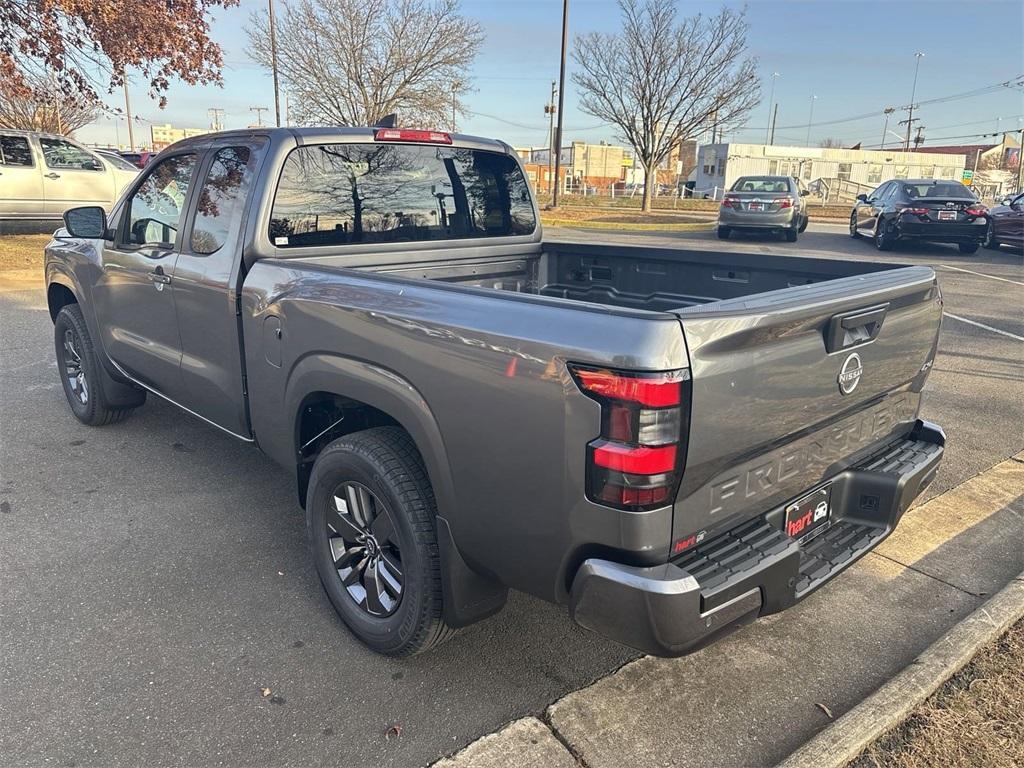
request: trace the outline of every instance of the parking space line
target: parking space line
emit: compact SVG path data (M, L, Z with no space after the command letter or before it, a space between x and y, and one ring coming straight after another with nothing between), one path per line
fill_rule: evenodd
M1019 341L1024 342L1024 337L975 321L948 312L944 312L944 317L949 317L971 325L976 326L989 331L1006 336Z
M953 266L943 264L941 265L937 265L943 268L968 273L974 275L1018 285L1020 286L1024 286L1024 282L1021 282L1000 277L977 272Z

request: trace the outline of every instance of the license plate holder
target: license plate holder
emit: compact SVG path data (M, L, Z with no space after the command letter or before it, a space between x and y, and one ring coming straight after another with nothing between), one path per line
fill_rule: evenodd
M751 202L749 205L749 210L754 211L758 211L758 212L763 210L764 204L760 202Z
M787 506L785 510L784 530L790 537L800 540L829 523L832 514L831 499L831 483L804 496Z
M957 218L957 211L953 210L939 210L937 217L939 221L955 221Z

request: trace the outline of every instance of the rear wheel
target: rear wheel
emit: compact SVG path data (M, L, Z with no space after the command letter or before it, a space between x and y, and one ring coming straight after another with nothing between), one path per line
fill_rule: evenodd
M92 341L80 307L76 304L68 304L61 309L56 318L54 327L56 356L64 392L73 415L84 424L91 426L102 426L123 420L136 407L145 401L145 393L114 382L103 368ZM107 389L125 390L128 394L125 400L115 405L107 401Z
M785 229L784 234L786 241L791 242L797 242L798 238L798 229L795 228Z
M728 239L730 235L731 231L729 227L723 226L719 226L717 229L717 235L719 239Z
M849 230L850 236L855 239L860 238L860 233L857 226L857 215L855 210L851 215L850 219Z
M892 249L895 241L895 237L890 228L882 218L878 217L876 221L876 225L874 233L874 244L879 251L887 251Z
M990 222L987 227L983 245L986 249L995 250L999 250L1000 246L994 231L994 225Z
M973 254L977 252L979 248L979 243L974 242L972 243L962 243L958 244L959 250L962 254Z
M448 639L454 633L442 618L441 564L435 533L436 504L422 461L408 434L398 427L380 427L342 437L323 449L312 470L307 498L307 526L317 573L334 608L354 635L376 652L394 656L409 656L426 650Z

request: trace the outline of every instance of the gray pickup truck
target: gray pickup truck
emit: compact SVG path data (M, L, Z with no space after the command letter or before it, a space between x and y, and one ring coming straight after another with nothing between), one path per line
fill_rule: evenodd
M101 208L73 208L46 251L45 273L61 380L73 415L89 426L117 422L152 393L262 451L294 473L298 501L306 510L313 562L330 600L353 634L378 652L403 656L430 648L459 628L501 610L511 587L566 606L576 623L635 648L658 655L684 654L805 597L878 544L937 472L945 441L941 429L918 419L921 393L936 351L943 302L934 272L928 267L543 240L535 202L516 154L503 142L437 132L357 128L256 130L203 135L174 144L150 164L106 217Z

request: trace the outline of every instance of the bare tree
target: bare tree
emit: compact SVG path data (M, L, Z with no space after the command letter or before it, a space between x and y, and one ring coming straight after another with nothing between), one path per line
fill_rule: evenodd
M77 93L67 94L57 83L38 76L23 74L20 81L24 86L16 86L14 80L0 79L0 128L7 128L40 131L50 133L68 135L94 121L99 116L99 110L94 101Z
M843 144L841 140L837 138L832 137L828 137L819 141L819 147L824 148L842 148Z
M581 110L616 126L622 138L632 146L647 175L642 209L649 210L658 166L680 142L695 138L708 129L728 130L741 124L751 109L759 103L760 87L756 72L756 60L747 55L746 35L748 26L743 12L724 9L714 16L697 15L677 20L675 0L618 0L622 15L622 31L616 34L589 33L576 38L573 53L576 69L572 79L581 90Z
M291 97L291 114L299 123L337 125L372 125L389 113L397 113L403 126L431 128L446 126L452 109L465 113L460 97L467 92L468 70L483 41L482 27L460 15L459 0L297 0L285 3L284 13L277 16L278 67L285 86ZM252 58L267 68L271 64L269 33L266 13L252 14L247 30Z

